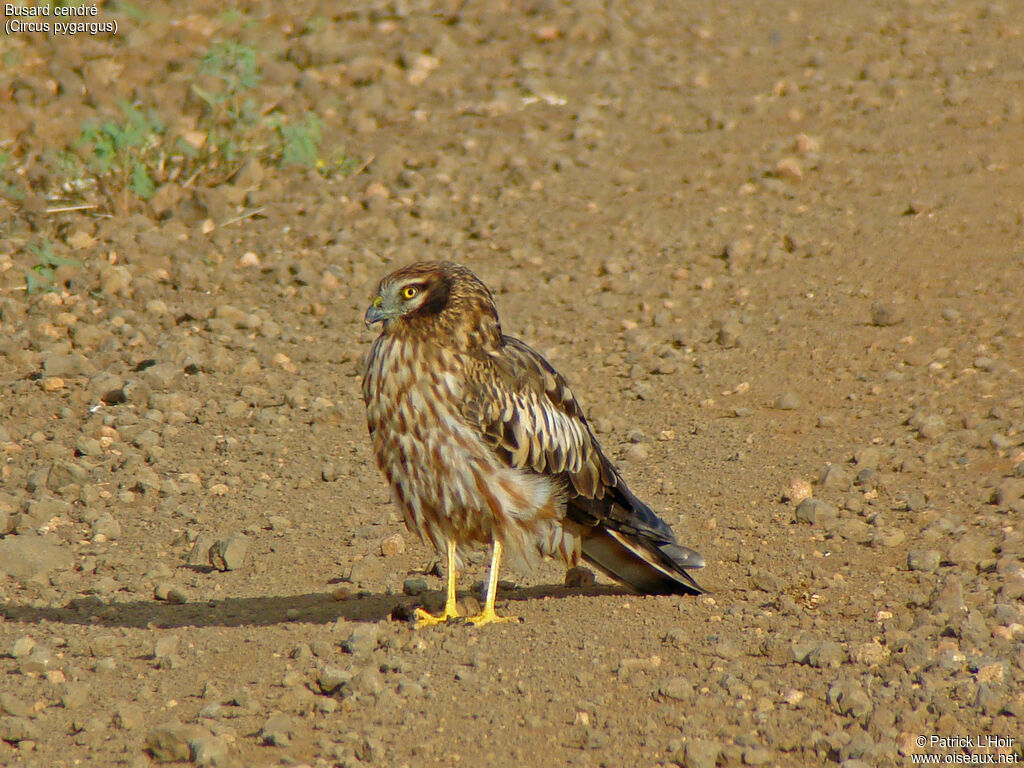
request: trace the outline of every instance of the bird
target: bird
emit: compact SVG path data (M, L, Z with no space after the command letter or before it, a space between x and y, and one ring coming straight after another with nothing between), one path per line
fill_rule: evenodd
M630 491L620 473L604 453L565 378L524 341L503 334L492 294L481 280L466 267L450 261L420 261L383 276L363 317L368 330L378 323L382 327L366 358L362 389L372 450L407 526L447 561L446 601L440 615L417 608L412 618L416 628L457 620L480 626L519 618L497 614L495 607L499 569L504 555L528 570L543 557L560 558L570 568L582 559L639 594L703 594L690 571L705 566L701 554L680 544L669 525ZM469 550L490 546L491 560L483 608L476 616L459 617L456 596L457 572Z

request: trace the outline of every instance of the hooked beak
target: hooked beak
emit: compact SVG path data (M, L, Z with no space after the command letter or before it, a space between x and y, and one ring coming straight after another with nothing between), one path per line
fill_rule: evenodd
M383 298L379 295L375 297L365 313L364 321L368 329L375 323L386 320L386 314L382 307L383 303Z

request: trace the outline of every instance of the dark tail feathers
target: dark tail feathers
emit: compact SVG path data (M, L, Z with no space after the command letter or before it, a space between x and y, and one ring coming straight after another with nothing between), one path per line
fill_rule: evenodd
M701 594L705 591L687 571L704 567L704 558L694 550L666 541L661 541L639 534L628 534L611 529L603 525L598 525L585 532L582 544L583 558L610 577L631 587L640 593L651 594Z

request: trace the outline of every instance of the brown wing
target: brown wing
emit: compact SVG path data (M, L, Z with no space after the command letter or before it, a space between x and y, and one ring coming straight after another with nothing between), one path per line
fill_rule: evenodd
M566 381L536 352L519 340L506 337L498 353L473 361L471 392L464 405L464 415L479 428L486 443L504 457L510 466L532 470L540 474L564 475L571 485L570 494L601 499L609 486L615 486L615 470L602 454Z
M685 569L703 566L703 559L694 551L678 545L670 527L630 492L615 468L604 455L565 379L539 354L520 340L503 336L503 346L473 360L468 367L468 389L462 413L479 431L485 442L511 466L562 478L567 496L567 517L586 528L582 547L584 556L610 575L645 592L701 592Z

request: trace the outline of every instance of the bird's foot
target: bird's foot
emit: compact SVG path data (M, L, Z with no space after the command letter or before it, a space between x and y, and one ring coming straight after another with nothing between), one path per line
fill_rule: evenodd
M458 614L455 610L450 610L446 607L444 611L439 615L433 615L421 608L416 608L413 615L413 624L416 629L442 624L458 618Z
M485 608L479 614L465 618L465 621L477 627L483 626L492 623L504 623L509 622L522 623L523 619L517 616L498 616L493 608Z

